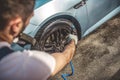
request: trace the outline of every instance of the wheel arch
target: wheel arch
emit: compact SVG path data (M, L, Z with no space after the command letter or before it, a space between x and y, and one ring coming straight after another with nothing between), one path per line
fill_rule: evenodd
M45 26L49 23L54 20L60 19L64 18L62 19L66 19L70 21L74 24L77 31L78 37L78 39L81 39L81 28L80 24L73 16L67 15L61 15L53 17L47 21L40 27L39 28L38 30L40 29L44 29ZM37 32L38 32L38 31L37 31Z
M64 18L69 20L74 24L77 31L78 37L78 39L81 39L81 28L80 24L73 16L67 15L61 15L63 16L59 16L59 18Z

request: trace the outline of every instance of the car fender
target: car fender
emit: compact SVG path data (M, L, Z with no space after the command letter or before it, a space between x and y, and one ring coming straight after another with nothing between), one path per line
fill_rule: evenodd
M59 19L62 18L70 20L72 22L74 22L72 23L76 26L75 27L77 30L79 37L80 40L81 36L81 30L79 22L78 23L77 19L74 18L76 17L74 17L68 13L60 13L53 15L48 18L38 25L30 24L29 24L27 28L24 32L25 33L33 37L34 37L40 28L44 27L45 24L50 21L55 19Z
M51 19L57 16L66 15L73 16L74 18L74 13L69 12L69 10L73 8L73 6L81 1L82 0L53 0L40 7L34 10L34 15L30 21L30 23L24 31L24 33L29 34L27 35L34 36L35 35L37 30L40 29L41 26ZM58 4L63 3L60 5Z
M32 23L37 25L41 24L39 23L45 20L45 19L55 14L63 12L67 12L68 11L72 8L74 8L72 7L81 1L82 0L55 0L51 1L40 7L34 10L34 16L31 20L30 23ZM73 11L72 14L74 14ZM60 4L61 3L63 4Z

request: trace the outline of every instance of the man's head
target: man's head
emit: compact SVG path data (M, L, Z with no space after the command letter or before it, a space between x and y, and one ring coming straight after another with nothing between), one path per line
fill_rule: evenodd
M12 42L13 38L14 38L19 35L19 34L25 27L29 22L29 21L33 14L33 12L35 0L0 0L0 40L9 42L10 43Z

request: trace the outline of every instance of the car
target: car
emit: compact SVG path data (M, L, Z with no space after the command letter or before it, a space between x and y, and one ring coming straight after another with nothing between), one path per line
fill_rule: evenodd
M102 24L120 12L120 0L36 0L35 5L34 11L34 15L30 21L29 25L27 27L23 32L25 37L23 40L21 37L20 41L17 41L20 43L14 43L16 44L12 45L13 49L17 50L28 49L34 49L49 52L49 53L56 52L62 52L69 41L68 35L71 34L77 35L77 36L79 40L83 37L84 37L97 28ZM17 44L17 48L16 46ZM21 47L22 45L22 49ZM26 44L23 44L24 43ZM19 45L21 46L18 46Z

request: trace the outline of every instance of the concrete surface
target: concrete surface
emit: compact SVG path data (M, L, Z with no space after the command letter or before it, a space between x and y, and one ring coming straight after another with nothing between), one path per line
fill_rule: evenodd
M99 28L84 38L80 40L77 47L76 54L73 60L73 63L75 67L75 72L74 76L68 77L68 80L120 80L120 14L110 20L104 24ZM67 67L63 69L63 70L50 80L64 80L61 78L61 74L64 73L70 73L71 71L69 64Z

